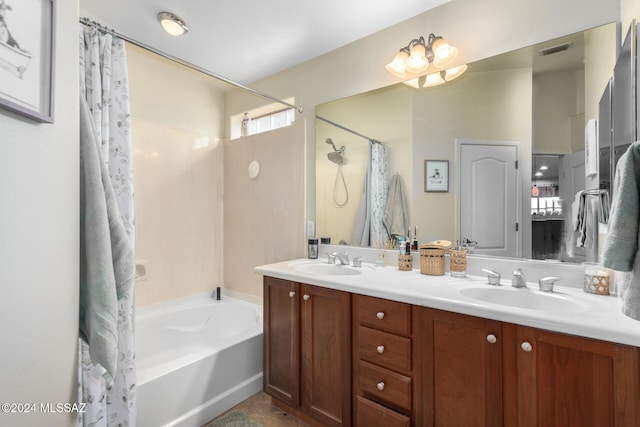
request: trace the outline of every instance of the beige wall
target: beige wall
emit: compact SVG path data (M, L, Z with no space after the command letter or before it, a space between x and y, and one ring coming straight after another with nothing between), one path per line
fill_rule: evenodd
M434 90L414 95L413 193L410 197L413 201L412 219L418 227L420 243L443 239L455 242L459 235L457 214L458 188L456 162L456 139L499 141L516 141L520 143L518 150L518 160L523 164L530 162L532 117L531 95L532 87L531 69L523 68L511 70L470 73L442 90ZM449 193L424 193L424 159L450 160ZM529 177L524 176L521 183L522 188L529 188ZM523 236L530 240L530 230L523 230ZM522 203L529 206L528 199Z
M201 292L210 291L222 285L223 231L223 145L221 141L223 125L223 87L213 79L162 58L131 45L127 45L127 50L131 97L136 215L136 260L146 264L147 279L136 281L136 304L143 305Z
M339 243L341 239L351 244L355 220L361 198L369 153L369 144L367 140L322 121L316 121L316 191L317 203L316 208L317 236L332 237L332 243ZM369 137L383 142L387 148L388 178L397 172L402 176L406 191L411 194L411 164L406 160L411 158L412 148L412 89L404 85L380 89L360 96L347 98L319 106L315 113L329 120L335 120L347 127ZM325 143L326 138L331 138L338 149L342 146L346 147L343 157L345 161L342 170L348 191L348 202L340 207L334 199L334 188L339 166L328 160L327 154L334 149ZM338 203L344 203L346 199L342 179L338 178L336 197Z
M77 402L78 279L79 265L79 201L78 80L78 19L77 2L60 0L56 5L56 60L54 88L55 94L55 124L40 124L0 108L0 218L0 338L0 402L37 403L58 402ZM75 414L17 414L0 412L0 426L76 426ZM0 69L0 79L8 78L4 70Z
M255 266L302 257L307 253L304 237L304 148L305 122L299 119L291 126L226 142L224 158L225 167L224 184L224 288L255 296L262 297L262 277L252 272ZM254 161L259 162L259 175L254 179L250 179L248 173L249 164Z

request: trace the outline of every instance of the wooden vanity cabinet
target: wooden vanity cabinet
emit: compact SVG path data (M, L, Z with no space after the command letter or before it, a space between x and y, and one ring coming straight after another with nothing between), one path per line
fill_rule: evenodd
M264 390L274 398L273 403L314 426L351 426L351 347L350 318L351 294L345 292L273 278L264 277Z
M355 425L362 427L399 427L418 426L415 401L417 394L415 390L417 366L415 362L414 330L412 317L413 305L360 295L353 295L353 352Z
M502 391L502 352L503 342L501 322L465 315L420 307L417 326L421 331L421 361L424 365L424 372L421 378L424 410L421 426L449 427L453 426L478 427L503 426Z
M517 407L517 411L505 411L505 425L524 427L570 426L593 427L607 426L616 427L631 427L640 425L640 387L639 356L637 348L608 342L557 333L504 323L504 332L511 344L508 353L511 363L505 367L505 386L512 391L505 395L505 407Z
M565 426L596 427L640 427L640 349L633 347L397 302L265 277L264 284L264 388L276 405L314 426L341 426L384 427L542 427Z

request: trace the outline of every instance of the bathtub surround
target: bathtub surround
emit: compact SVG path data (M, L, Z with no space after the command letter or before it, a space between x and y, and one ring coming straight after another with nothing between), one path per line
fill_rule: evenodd
M81 145L81 198L80 299L79 392L78 401L87 403L86 411L79 414L79 425L103 426L136 425L136 366L134 362L134 298L133 283L135 271L133 251L135 217L133 195L132 153L127 62L124 42L97 28L80 24L79 30L80 51Z
M223 222L223 126L224 87L213 79L127 43L127 52L131 97L132 130L134 149L134 178L136 190L136 260L146 260L147 280L136 282L136 306L148 305L207 291L211 293L218 286L222 286Z

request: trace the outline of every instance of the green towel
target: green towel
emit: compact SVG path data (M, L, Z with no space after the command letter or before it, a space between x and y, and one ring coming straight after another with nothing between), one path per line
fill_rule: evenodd
M619 271L628 272L632 271L631 279L622 296L623 304L623 314L640 321L640 259L638 255L640 211L640 141L632 144L619 160L616 169L614 184L614 193L607 238L605 244L603 256L603 266Z
M90 356L93 363L101 365L106 371L105 379L109 385L113 380L117 365L118 321L118 300L131 292L134 279L134 260L132 246L121 219L107 168L101 157L101 151L96 138L89 109L85 100L81 96L80 101L80 275L80 296L79 325L81 338L88 343Z

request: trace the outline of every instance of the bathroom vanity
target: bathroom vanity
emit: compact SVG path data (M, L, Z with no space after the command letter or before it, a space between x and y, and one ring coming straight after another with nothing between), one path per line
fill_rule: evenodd
M363 265L362 269L327 264L322 261L299 260L258 267L255 271L264 275L264 390L273 397L273 403L310 424L320 426L544 426L563 425L632 427L640 417L640 330L638 323L620 314L618 298L587 295L578 289L558 288L554 295L543 294L530 282L529 289L515 290L510 286L492 287L481 277L425 276L416 271L402 273L395 268ZM486 292L493 298L503 293L518 292L518 297L506 297L509 305L483 300Z

